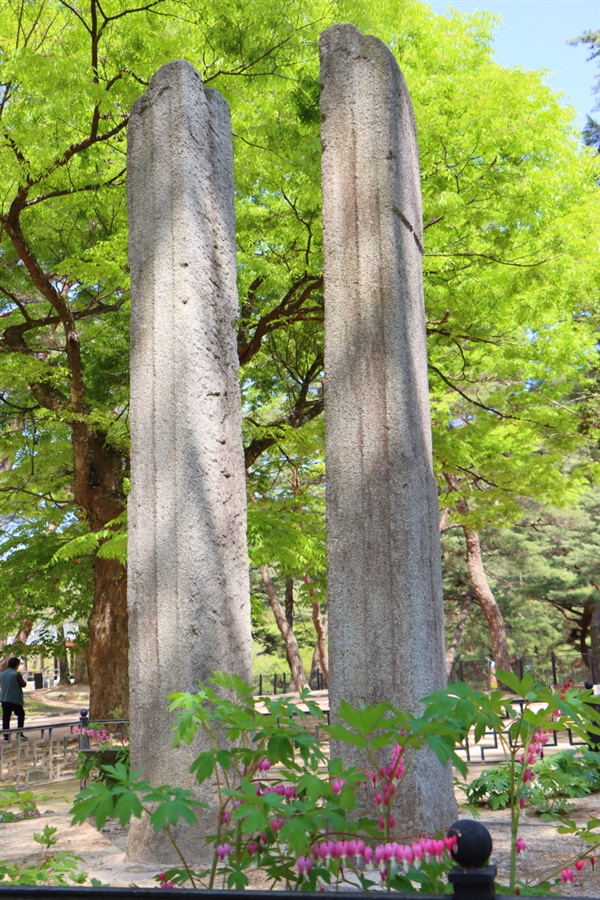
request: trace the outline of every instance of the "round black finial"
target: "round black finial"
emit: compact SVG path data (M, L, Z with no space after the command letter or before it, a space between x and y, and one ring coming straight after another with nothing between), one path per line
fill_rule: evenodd
M479 822L468 819L460 819L448 829L447 836L457 836L457 842L450 852L452 856L460 866L467 868L479 868L486 864L491 854L492 848L492 838L486 827Z

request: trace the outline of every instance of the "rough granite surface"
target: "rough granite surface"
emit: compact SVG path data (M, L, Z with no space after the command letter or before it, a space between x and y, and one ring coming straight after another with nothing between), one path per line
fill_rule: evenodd
M337 24L320 35L325 303L325 411L327 478L328 607L331 711L334 719L341 701L373 703L388 700L417 712L420 698L445 684L445 656L437 490L433 474L422 273L423 238L418 147L415 121L407 86L393 55L378 38L364 35L351 24ZM422 750L409 776L411 783L396 814L406 833L429 832L451 824L456 814L451 771L443 768L431 754ZM363 765L358 749L337 745L331 755L342 754L348 763Z
M205 90L198 72L182 59L162 67L155 75L146 94L136 102L129 122L128 151L131 293L131 492L129 498L128 602L129 606L132 762L153 783L198 789L188 766L205 745L199 737L188 747L173 748L168 696L177 691L193 691L217 669L251 679L249 576L246 537L246 499L235 330L237 299L232 145L229 109L225 100L214 90ZM134 861L173 862L173 851L165 835L133 825L127 854ZM179 836L183 845L198 846L194 829ZM200 819L200 830L214 832L215 822ZM205 800L213 787L203 787Z

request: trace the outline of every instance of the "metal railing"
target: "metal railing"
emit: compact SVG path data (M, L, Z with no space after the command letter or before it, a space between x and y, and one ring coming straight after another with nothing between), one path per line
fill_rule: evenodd
M79 718L25 726L21 729L0 732L0 784L12 784L18 787L55 782L74 776L80 765L82 753L98 753L101 744L104 752L117 742L124 743L127 729L129 723L127 719L110 719L90 721L87 710L83 709ZM457 746L457 750L467 763L497 762L504 758L497 732L489 730L485 732L480 740L476 742L467 738ZM586 746L586 742L575 736L569 728L560 738L560 747ZM107 739L101 742L89 734L91 723L95 726L107 726L110 730ZM319 740L328 741L328 735L320 729L321 721L312 719L306 726L313 730ZM550 729L545 750L559 749L559 734ZM506 726L504 731L510 744L509 728L512 720L505 716ZM324 719L329 724L329 709L323 708ZM510 702L516 707L523 702L516 698ZM5 734L10 737L9 743L3 740ZM28 740L18 737L21 731ZM106 757L104 761L114 761Z
M511 663L512 672L522 678L529 672L537 683L550 688L561 685L569 680L582 685L587 679L595 683L600 679L600 672L597 672L591 648L585 656L577 652L556 653L552 651L547 655L538 654L531 656L526 655L515 657ZM487 690L497 687L497 680L493 661L488 657L469 659L457 658L453 666L449 681L462 681L474 689Z
M253 686L254 692L260 696L265 695L274 695L292 692L296 690L293 680L289 672L280 673L262 674L255 678ZM323 674L318 668L311 679L311 690L327 690L327 684Z
M56 782L74 776L80 764L80 753L94 748L100 742L89 735L90 723L87 710L81 710L80 718L28 725L21 728L0 731L0 784L10 784L20 787ZM93 725L106 725L112 729L106 743L111 745L114 740L123 740L129 720L110 720L94 721Z
M4 730L0 731L0 784L9 783L21 787L27 785L47 783L60 780L73 774L78 766L79 741L73 734L71 729L80 724L80 719L26 726L20 729Z

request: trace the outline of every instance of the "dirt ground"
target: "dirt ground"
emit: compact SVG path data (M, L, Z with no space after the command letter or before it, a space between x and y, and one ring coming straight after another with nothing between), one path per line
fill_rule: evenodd
M58 685L51 688L35 690L30 681L24 693L24 699L26 715L26 724L33 724L39 716L52 716L73 715L89 705L89 685Z

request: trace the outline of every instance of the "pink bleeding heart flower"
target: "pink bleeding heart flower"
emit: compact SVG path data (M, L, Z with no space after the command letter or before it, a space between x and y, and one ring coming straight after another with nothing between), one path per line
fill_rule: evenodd
M309 875L312 869L314 863L312 857L307 856L305 857L303 856L298 858L297 862L297 866L299 874L305 874Z
M387 843L384 847L384 858L386 862L394 858L395 854L395 850L397 845L393 843Z
M419 843L413 843L411 847L413 855L413 861L416 868L419 868L420 864L423 859L424 853L422 845Z
M403 848L403 864L406 871L413 864L414 860L414 855L413 851L411 847L406 844Z
M231 845L229 843L225 843L217 846L216 851L220 861L222 861L227 858L231 855L232 851Z
M585 859L581 859L579 860L578 860L574 863L575 867L578 871L581 871L584 867L585 863Z

